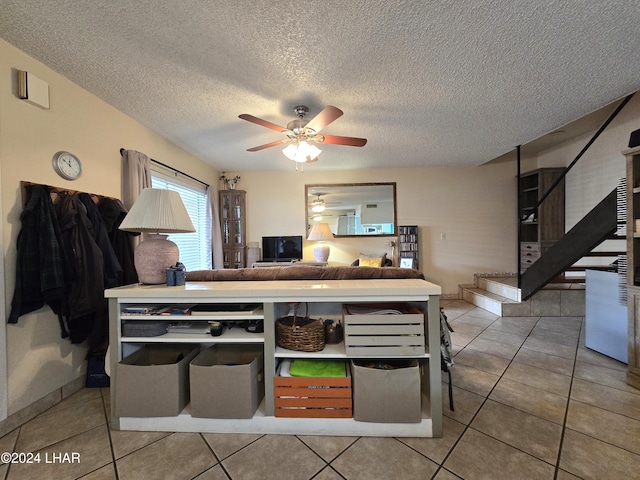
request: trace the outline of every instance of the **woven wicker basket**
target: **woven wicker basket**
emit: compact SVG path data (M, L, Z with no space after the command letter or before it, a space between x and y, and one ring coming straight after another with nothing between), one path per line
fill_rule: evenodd
M277 344L282 347L291 350L297 351L314 352L323 350L325 345L325 329L323 323L319 320L309 318L308 311L308 304L305 304L306 308L306 313L304 317L298 316L299 304L296 304L294 308L294 315L280 318L276 323L277 331Z

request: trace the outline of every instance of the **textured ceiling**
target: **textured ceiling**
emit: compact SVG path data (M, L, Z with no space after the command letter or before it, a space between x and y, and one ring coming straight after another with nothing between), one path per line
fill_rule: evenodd
M261 0L112 0L100 2L73 0L0 0L0 37L196 156L225 171L288 170L294 166L276 147L251 154L245 149L277 140L279 133L237 118L245 112L283 126L295 117L293 107L302 103L310 108L309 119L329 104L342 109L345 113L322 133L368 138L365 148L325 145L319 161L306 167L315 170L397 166L480 165L588 114L640 88L640 7L637 0L622 1L580 0L458 0L440 1L418 0L283 1Z

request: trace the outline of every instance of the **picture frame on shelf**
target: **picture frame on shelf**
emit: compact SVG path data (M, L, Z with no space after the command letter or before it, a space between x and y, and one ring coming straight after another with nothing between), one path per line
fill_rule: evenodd
M399 267L402 268L415 268L413 267L414 263L414 259L410 258L400 258L400 262Z

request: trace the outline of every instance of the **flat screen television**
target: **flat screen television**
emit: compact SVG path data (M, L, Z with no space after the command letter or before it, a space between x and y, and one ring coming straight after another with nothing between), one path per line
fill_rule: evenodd
M268 236L266 237L262 237L262 261L267 262L288 262L302 260L302 236Z

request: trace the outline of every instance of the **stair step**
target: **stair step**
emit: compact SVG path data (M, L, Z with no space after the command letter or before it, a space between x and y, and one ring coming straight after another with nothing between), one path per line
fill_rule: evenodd
M585 257L616 257L620 255L626 254L626 252L624 251L593 251L586 254Z
M579 272L584 271L588 269L602 271L613 271L613 272L617 271L617 268L609 265L582 265L578 266L574 265L564 271Z
M499 316L510 317L543 316L579 316L584 315L584 279L561 276L557 277L558 283L549 285L528 300L522 302L511 299L497 293L486 290L479 285L488 284L495 289L497 284L503 283L504 287L516 288L513 286L517 281L515 275L501 276L476 274L474 284L463 284L459 285L461 299ZM549 291L558 293L550 295ZM539 294L541 298L536 300Z
M499 316L503 316L503 306L506 304L515 304L519 303L502 296L484 290L474 285L460 285L462 292L462 299L494 314Z

